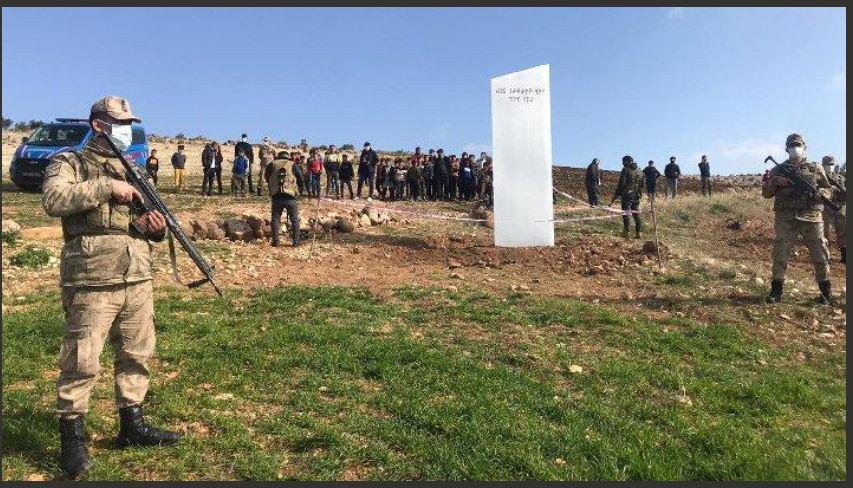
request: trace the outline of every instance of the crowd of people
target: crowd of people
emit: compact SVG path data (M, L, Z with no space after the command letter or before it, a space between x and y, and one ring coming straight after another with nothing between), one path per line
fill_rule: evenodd
M255 158L252 145L246 141L247 137L243 133L241 141L234 145L235 154L231 164L231 194L245 196L247 192L262 194L264 168L275 159L284 159L292 162L292 176L299 196L357 200L364 198L391 201L409 200L414 201L481 201L488 207L493 207L492 160L485 151L478 157L467 153L446 155L443 149L430 149L425 155L419 146L410 157L381 156L366 142L358 158L351 159L333 144L326 150L311 148L306 155L302 150L276 151L267 137L258 149L260 162L256 186L253 178ZM204 146L201 158L203 170L202 195L212 195L215 181L219 195L223 194L222 169L225 162L221 145L215 141ZM184 145L180 144L170 160L174 169L174 187L184 189L184 170L187 162ZM156 186L159 161L156 150L152 150L146 168Z
M676 198L678 191L678 183L682 173L675 156L671 156L669 163L664 168L663 175L656 167L654 161L650 160L642 171L644 184L642 185L650 199L654 199L656 195L657 183L661 176L664 176L666 183L665 198ZM601 181L599 163L599 159L595 158L586 168L585 181L588 203L593 207L599 206ZM701 195L711 197L711 179L710 164L706 155L702 155L698 165L700 178Z

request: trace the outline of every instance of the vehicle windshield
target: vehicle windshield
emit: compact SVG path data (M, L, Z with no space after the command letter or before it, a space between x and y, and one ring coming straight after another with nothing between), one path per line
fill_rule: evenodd
M37 129L29 138L27 144L31 145L46 146L71 146L79 144L84 138L89 130L89 126L82 124L46 124Z

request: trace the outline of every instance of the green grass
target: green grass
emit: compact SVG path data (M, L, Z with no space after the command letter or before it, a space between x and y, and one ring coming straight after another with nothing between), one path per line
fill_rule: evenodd
M14 266L37 268L45 265L48 263L52 253L46 249L32 245L27 245L23 250L17 253L10 258L10 264Z
M405 287L383 300L360 288L287 287L249 293L236 306L181 290L157 301L158 346L147 413L156 424L194 426L178 447L116 450L111 445L117 422L111 408L110 353L102 358L106 373L95 389L88 427L103 439L95 442L95 466L87 479L334 479L342 477L381 479L846 479L846 358L843 351L816 355L803 364L792 359L794 352L757 341L736 327L724 324L705 326L681 319L657 323L579 301L518 295L499 297L464 288L455 295L438 288ZM34 471L57 477L58 436L52 415L55 382L43 373L55 367L63 322L56 294L30 297L26 305L7 314L3 321L3 394L4 450L3 479L19 479ZM582 374L568 372L571 365L583 366Z
M21 240L21 236L20 232L15 231L13 232L2 232L2 241L3 243L13 247Z

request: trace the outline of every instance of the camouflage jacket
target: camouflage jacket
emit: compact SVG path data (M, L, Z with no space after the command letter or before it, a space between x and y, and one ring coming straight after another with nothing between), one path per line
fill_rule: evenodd
M102 152L90 142L80 153L67 151L57 154L46 170L42 196L42 205L48 215L61 218L65 243L61 251L60 286L99 286L152 280L150 243L130 225L132 217L129 205L115 203L111 198L110 179L124 179L124 172L118 159Z
M839 213L846 216L846 174L842 173L827 173L827 176L834 185L839 187L844 191L839 191L834 188L831 189L831 200L840 207Z
M823 205L819 198L812 197L800 191L792 184L785 187L778 187L776 177L781 175L780 166L775 166L770 171L769 176L763 184L762 189L762 195L767 198L775 198L773 207L777 220L788 220L793 219L810 222L821 222ZM826 196L830 195L829 189L830 185L826 174L821 165L809 161L804 158L802 162L794 164L787 160L782 165L793 165L800 174Z
M273 146L268 144L264 144L259 147L258 152L259 158L262 164L267 164L272 162L275 158L275 150Z
M641 194L641 190L643 183L643 177L636 164L632 162L621 170L618 184L613 196L613 200L619 198L625 200L639 198Z
M281 193L293 196L297 195L294 191L290 174L292 173L293 162L287 159L275 159L266 168L264 174L264 178L267 183L271 198Z

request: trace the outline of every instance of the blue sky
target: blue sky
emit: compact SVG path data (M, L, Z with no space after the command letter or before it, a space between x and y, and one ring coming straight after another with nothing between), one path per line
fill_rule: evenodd
M599 156L605 168L616 169L625 153L644 163L652 158L661 167L671 154L678 155L683 171L695 173L699 155L706 152L716 173L760 172L765 154L781 154L785 136L795 130L805 136L812 158L828 153L846 161L846 11L842 8L708 8L452 8L448 9L136 8L2 8L2 114L14 120L86 115L93 100L112 93L128 98L150 132L236 139L245 130L255 142L265 135L291 142L362 144L367 139L380 149L444 147L448 152L488 150L491 143L489 78L541 64L551 64L553 151L556 164L582 165Z

